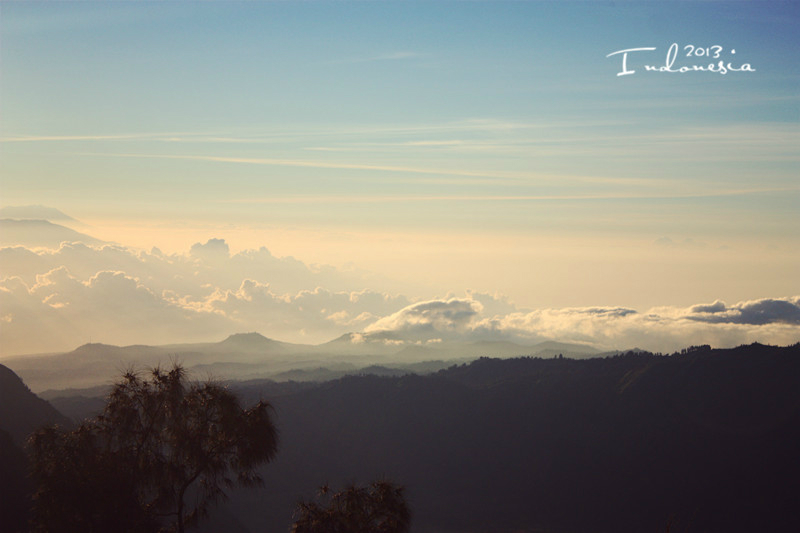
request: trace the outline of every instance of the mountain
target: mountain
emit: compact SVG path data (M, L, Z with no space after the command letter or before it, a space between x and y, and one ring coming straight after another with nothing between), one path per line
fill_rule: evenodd
M426 361L438 359L457 359L462 361L482 357L493 357L502 358L526 356L543 357L553 357L559 355L574 358L596 357L599 353L596 349L584 345L552 342L545 342L533 345L522 345L517 343L505 341L478 341L476 342L451 342L428 345L408 345L402 348L394 354L393 359L404 362L411 361Z
M49 403L33 394L18 375L4 365L0 365L0 430L7 432L17 446L23 446L30 433L41 426L53 424L70 425L70 421L53 408Z
M551 357L560 354L571 357L589 357L599 355L598 350L585 345L552 342L548 341L533 345L526 345L505 341L447 342L424 344L412 344L393 337L388 337L380 333L363 334L359 333L347 333L329 342L316 347L322 352L341 354L357 354L362 355L389 356L397 362L406 362L436 359L456 359L486 357L512 357L528 355L546 357Z
M398 352L402 347L402 345L387 343L385 339L368 336L358 333L347 333L339 337L316 347L321 352L343 355L382 356L392 355Z
M286 353L296 351L297 346L289 343L285 343L268 338L254 332L252 333L244 333L231 335L221 342L211 348L219 352L235 352L253 354L274 353Z
M29 509L31 486L27 476L27 459L22 449L29 435L41 426L53 424L59 424L66 427L71 422L58 412L47 402L34 395L17 375L7 367L0 364L0 530L11 533L26 531Z
M549 341L545 341L531 346L531 355L539 357L553 357L559 355L572 358L579 358L596 357L600 355L599 350L587 345Z
M241 333L232 335L220 342L164 345L160 346L133 345L124 347L94 343L81 346L71 352L60 354L21 356L4 359L36 392L50 389L85 388L110 384L126 369L132 366L141 369L178 361L188 370L220 379L242 380L271 378L277 380L288 379L312 372L315 380L334 379L373 365L421 373L419 369L411 369L409 365L434 361L464 362L480 357L512 357L526 355L549 357L559 354L570 357L594 357L597 351L582 345L558 343L544 343L528 346L507 342L445 342L429 345L390 343L374 336L350 333L320 345L293 344L273 340L256 333ZM387 370L380 373L399 373ZM320 367L328 370L319 373Z
M104 244L104 241L99 240L61 225L55 224L45 220L18 220L5 218L0 221L0 246L17 246L58 248L62 242L80 242L90 245L97 245Z
M227 509L250 531L287 531L296 501L310 498L323 483L338 487L383 477L404 485L413 511L413 533L456 531L464 533L525 531L634 533L671 530L736 533L756 531L785 532L800 530L800 516L796 512L796 495L800 493L800 387L800 345L777 347L754 344L733 349L691 348L669 356L632 351L612 357L583 359L526 357L502 359L486 358L451 366L425 376L351 376L321 383L257 381L230 384L246 404L266 397L272 403L281 439L279 457L263 469L264 488L233 493ZM388 369L374 366L375 374Z
M10 357L3 360L35 390L40 391L51 389L86 388L110 384L125 370L132 367L140 370L177 361L190 370L195 369L218 378L253 379L288 370L297 365L303 366L308 358L312 361L308 365L318 364L316 355L303 355L313 351L315 347L279 342L255 333L232 335L220 342L163 345L159 346L133 345L123 347L97 343L85 344L68 353Z
M800 516L796 511L796 495L800 493L800 387L800 344L785 348L753 345L728 350L692 349L668 357L632 352L614 357L579 360L546 358L482 359L425 376L381 377L349 377L287 392L271 384L241 387L240 394L249 401L272 397L282 441L278 460L264 468L265 488L235 495L230 506L249 529L286 530L296 500L311 497L319 485L339 486L384 477L405 485L413 511L412 531L508 532L525 531L637 533L668 530L736 533L756 531L785 532L800 530Z
M27 206L5 206L0 209L0 218L5 218L21 220L45 220L52 221L57 220L74 223L79 221L54 208L38 205L29 205Z

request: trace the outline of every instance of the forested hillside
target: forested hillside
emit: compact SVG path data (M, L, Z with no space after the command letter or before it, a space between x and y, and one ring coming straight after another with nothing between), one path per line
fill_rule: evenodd
M729 350L692 349L672 356L634 354L595 360L545 359L480 360L423 377L351 377L274 398L282 441L278 460L265 469L266 488L243 495L232 504L252 531L281 531L287 527L293 503L320 484L365 480L382 475L406 485L414 514L413 531L664 531L670 523L674 530L714 532L757 531L784 532L800 530L796 498L800 491L800 389L800 345L784 348L755 345ZM269 393L267 388L251 387L241 391L250 398Z
M244 382L230 384L247 405L266 398L273 406L280 442L276 460L263 468L264 487L235 493L216 519L244 525L251 533L288 531L297 501L311 497L320 485L341 486L384 478L405 486L412 514L412 532L595 532L694 531L728 533L762 531L777 533L800 530L796 499L800 491L800 388L800 345L773 347L756 344L722 351L700 346L667 356L631 352L613 357L582 360L562 358L481 359L424 376L351 376L319 384L307 383ZM13 466L19 448L8 448L10 438L1 439L5 470ZM9 470L19 482L18 467Z

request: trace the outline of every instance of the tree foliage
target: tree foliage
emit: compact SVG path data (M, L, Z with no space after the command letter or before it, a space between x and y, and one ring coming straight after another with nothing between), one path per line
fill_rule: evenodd
M34 501L34 526L38 531L59 532L183 532L186 526L205 516L212 505L225 497L225 489L237 485L250 486L261 482L255 468L275 457L277 449L277 434L270 417L270 406L263 401L244 410L235 395L223 386L209 382L187 384L183 368L176 365L170 370L153 369L148 380L130 371L113 387L103 413L72 431L51 427L36 432L29 441L34 481L37 485Z
M410 523L410 510L405 498L403 488L386 481L377 481L365 487L350 486L339 492L332 494L327 486L323 486L319 492L322 503L312 502L301 502L296 509L295 516L296 520L291 529L291 533L405 533L409 531Z

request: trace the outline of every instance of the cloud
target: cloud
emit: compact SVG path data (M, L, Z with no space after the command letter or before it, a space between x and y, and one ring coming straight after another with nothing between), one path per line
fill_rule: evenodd
M800 297L768 298L728 304L720 300L683 307L660 307L642 311L624 307L581 307L554 309L520 309L503 295L474 291L422 301L365 287L368 279L329 267L314 267L290 257L276 257L265 247L232 254L222 238L194 244L188 253L167 255L158 250L142 251L116 245L92 246L76 243L62 245L58 250L32 250L20 247L0 248L0 355L70 350L91 340L115 344L159 344L218 340L231 333L253 330L282 341L318 344L354 331L359 341L398 345L443 341L475 342L489 340L532 344L547 340L583 343L602 349L627 349L635 346L655 351L671 351L693 344L728 346L752 342L788 344L800 341Z
M482 306L477 300L452 298L447 300L436 300L417 303L406 307L395 313L379 320L367 327L364 332L373 336L402 340L416 341L457 335L465 333L482 310Z
M165 254L157 249L143 251L116 245L90 246L79 243L65 243L55 250L32 250L21 247L0 248L0 278L19 277L32 286L37 276L64 265L74 277L84 280L103 270L126 272L157 293L168 290L195 297L207 296L214 288L237 289L245 278L270 284L272 290L281 293L294 293L319 286L335 291L360 291L367 284L358 271L343 271L332 267L308 265L291 257L276 257L265 247L244 251L230 255L228 245L223 239L210 239L205 244L195 243L188 254Z
M278 294L272 291L270 285L246 278L236 290L217 290L205 299L180 302L194 310L221 315L234 322L239 330L258 330L285 339L287 334L295 334L295 340L329 340L346 332L362 328L379 317L408 305L406 297L389 295L367 290L351 292L334 292L319 287L312 290L302 290L295 294ZM298 332L302 338L297 339Z
M764 325L774 323L800 325L800 297L783 299L764 299L739 303L729 307L723 302L717 301L709 305L700 305L690 308L691 314L686 317L696 321L720 324L724 323L733 324Z
M365 340L391 339L412 344L429 339L440 338L470 342L485 340L506 341L529 344L550 340L587 344L606 350L640 347L648 350L669 352L689 345L708 344L719 347L725 347L754 342L789 344L800 341L800 298L796 297L750 301L728 306L721 302L694 305L686 308L672 307L653 308L645 312L623 307L593 307L531 310L525 311L518 310L500 298L479 294L480 302L473 294L464 299L444 299L413 304L372 324L363 331ZM504 312L491 314L486 310L499 305Z
M408 305L410 301L405 297L366 289L358 273L345 273L332 267L307 265L291 257L275 257L264 247L231 255L227 243L220 238L192 245L189 254L166 255L156 249L146 252L115 245L93 247L78 243L64 244L57 250L34 250L18 247L0 249L0 331L3 341L0 345L0 355L69 350L90 341L117 344L158 344L218 340L232 333L252 330L284 341L319 343L363 327Z
M113 157L163 159L185 160L243 164L294 167L353 170L362 170L433 175L456 176L463 178L497 178L520 179L529 178L531 174L500 171L484 172L469 170L438 168L440 169L356 163L345 163L329 161L298 160L263 158L250 158L219 156L146 154L117 153L103 155Z
M191 247L190 252L192 256L204 258L228 258L230 254L229 246L227 244L224 239L213 238L208 240L205 244L196 243Z
M158 343L172 340L223 335L227 330L225 321L166 300L143 285L136 279L121 272L101 271L86 280L78 279L63 266L36 277L36 282L31 286L16 276L0 281L0 306L3 310L3 320L0 324L4 355L23 353L68 350L90 341L118 344Z
M664 236L656 240L654 243L659 246L674 248L695 249L699 249L707 247L706 243L696 241L691 238L686 238L679 242L674 241L668 237ZM739 191L744 195L750 194L755 191ZM734 193L729 195L736 195Z

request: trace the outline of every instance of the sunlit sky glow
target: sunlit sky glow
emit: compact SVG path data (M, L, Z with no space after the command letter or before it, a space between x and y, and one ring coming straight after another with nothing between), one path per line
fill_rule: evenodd
M185 254L194 243L224 238L233 253L266 246L273 255L364 274L349 290L367 289L405 295L411 302L473 291L503 295L519 309L618 306L637 309L792 297L800 294L800 33L800 10L794 2L3 2L0 6L0 205L51 205L83 222L79 231L137 249ZM685 74L646 72L642 64L663 65L670 43L681 47L676 65L709 64L708 58L686 58L683 46L722 47L721 59L736 66L749 63L756 72L689 72ZM325 340L339 330L300 334L270 326L262 332L283 339ZM628 57L637 74L617 77L622 61L612 51L653 46L658 50Z

